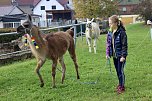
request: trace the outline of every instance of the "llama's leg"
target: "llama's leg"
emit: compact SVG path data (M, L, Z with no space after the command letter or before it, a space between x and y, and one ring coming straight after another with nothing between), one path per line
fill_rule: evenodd
M78 66L76 58L75 50L74 45L74 41L70 46L68 50L71 57L74 63L77 75L77 79L81 79L80 78L78 71Z
M55 84L55 78L56 72L57 60L54 60L52 66L52 83L53 83L52 87L55 88L56 87Z
M44 83L41 75L39 71L42 66L45 62L45 60L38 59L40 60L37 61L37 65L35 71L37 74L41 83L40 86L41 87L45 86L44 85Z
M93 45L94 49L94 53L96 54L96 41L97 39L95 37Z
M91 52L91 39L89 38L87 38L87 42L89 47L89 52Z
M66 67L64 61L63 56L59 58L59 61L62 67L62 84L63 84L65 76Z

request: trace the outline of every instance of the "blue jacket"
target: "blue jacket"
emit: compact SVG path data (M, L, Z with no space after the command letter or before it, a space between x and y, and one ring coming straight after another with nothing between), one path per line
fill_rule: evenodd
M126 30L121 27L118 27L117 31L116 31L113 36L112 34L113 33L109 31L107 35L106 51L106 55L110 57L112 56L115 57L123 57L121 56L126 57L128 53L127 51L128 49L127 36L125 31Z

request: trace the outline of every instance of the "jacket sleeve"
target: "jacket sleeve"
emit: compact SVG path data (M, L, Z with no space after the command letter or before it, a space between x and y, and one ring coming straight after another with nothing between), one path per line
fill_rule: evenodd
M109 38L109 31L107 35L106 46L106 56L109 56L110 52L109 54L110 51L110 47Z
M122 45L122 49L121 56L126 57L128 54L128 47L127 36L125 31L122 31L121 35Z

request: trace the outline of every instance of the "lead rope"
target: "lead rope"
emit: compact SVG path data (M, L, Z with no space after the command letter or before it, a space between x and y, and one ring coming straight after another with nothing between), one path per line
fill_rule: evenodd
M79 82L81 84L97 84L100 78L102 73L102 69L101 69L98 76L95 81L91 82L82 82L77 80L77 82ZM108 64L107 65L108 62L108 60L105 64L105 67L103 68L106 68ZM61 71L58 67L57 70L61 72L62 73L63 73L62 70ZM70 75L68 74L67 74L65 75ZM74 78L73 80L75 80Z

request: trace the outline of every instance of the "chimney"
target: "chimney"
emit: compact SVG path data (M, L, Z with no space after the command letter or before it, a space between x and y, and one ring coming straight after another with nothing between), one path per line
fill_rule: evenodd
M13 6L18 6L18 2L17 4L16 0L12 0L12 2L11 2Z

